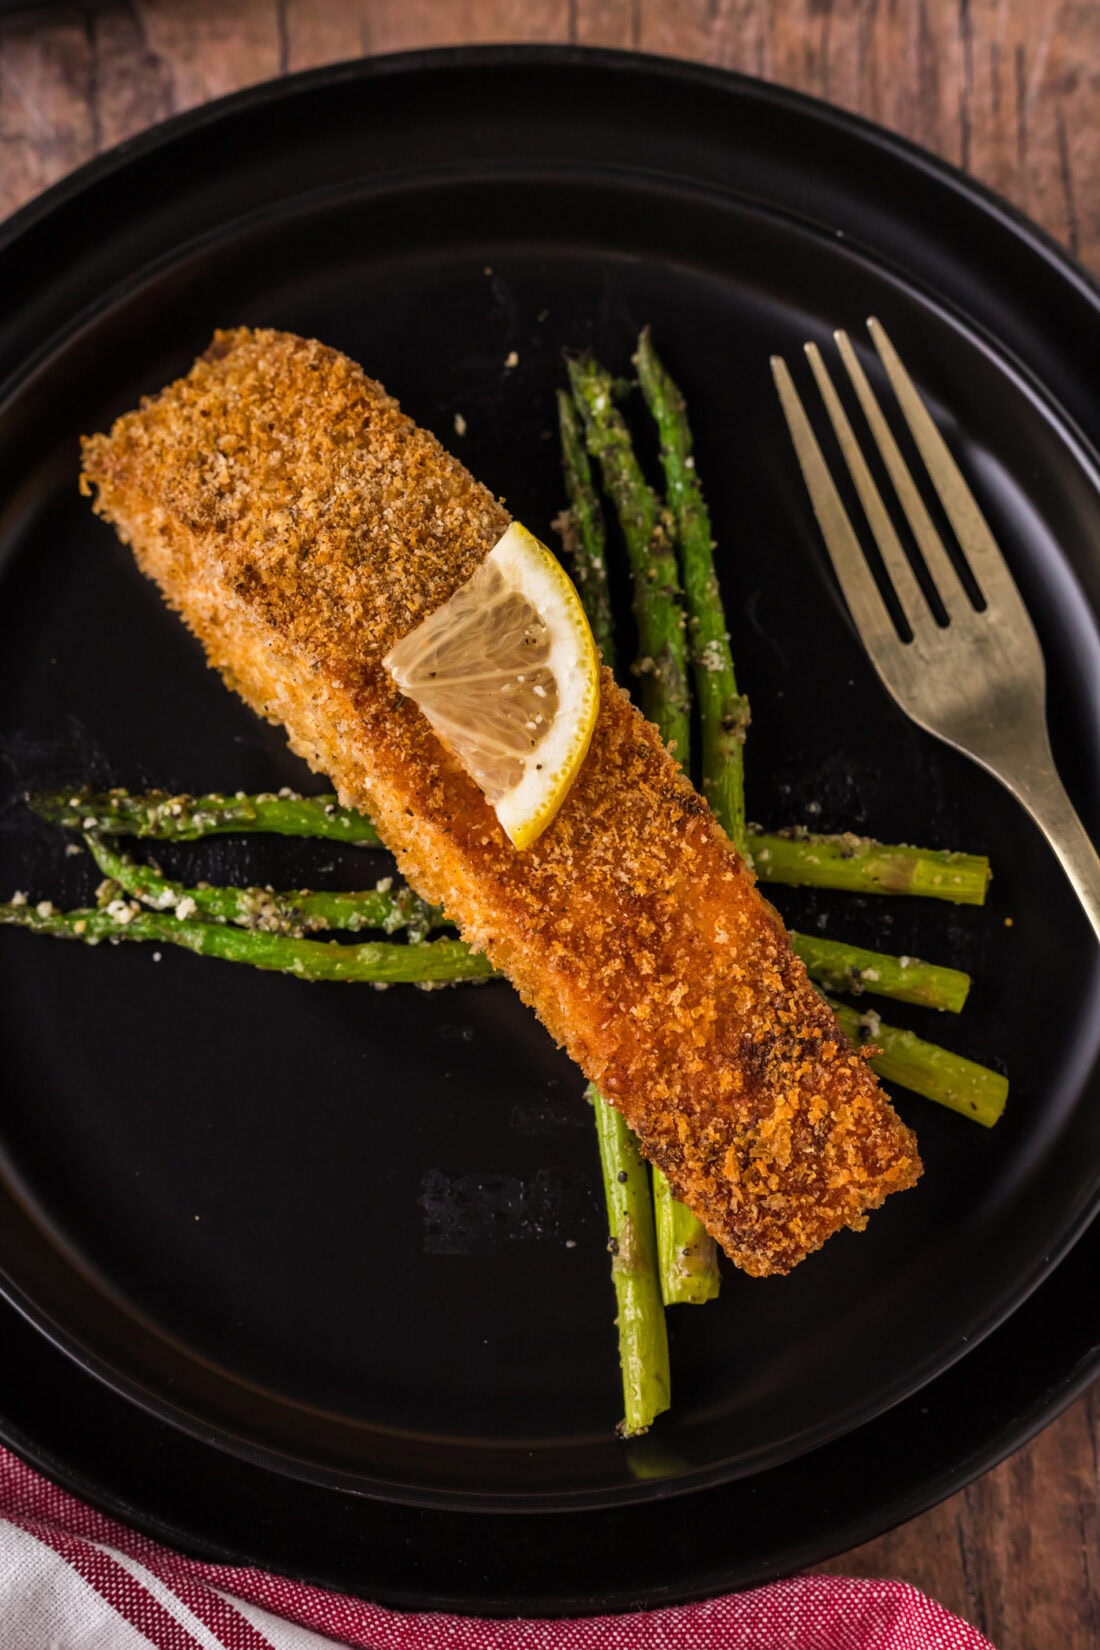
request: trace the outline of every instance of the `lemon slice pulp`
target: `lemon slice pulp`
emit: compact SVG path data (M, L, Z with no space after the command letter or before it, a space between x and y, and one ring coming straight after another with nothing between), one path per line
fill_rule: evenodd
M383 663L402 692L415 701L441 739L483 791L509 838L518 849L528 847L550 823L566 796L587 753L599 709L599 659L577 591L551 552L520 523L513 523L477 570L455 594L390 651Z

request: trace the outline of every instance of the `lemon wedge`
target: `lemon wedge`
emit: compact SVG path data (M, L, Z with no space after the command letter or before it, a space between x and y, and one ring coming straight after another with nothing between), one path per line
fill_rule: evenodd
M587 619L573 584L550 551L522 525L513 523L467 583L390 651L383 662L402 693L413 700L492 805L503 828L517 849L528 847L551 822L565 798L587 753L599 710L599 658Z

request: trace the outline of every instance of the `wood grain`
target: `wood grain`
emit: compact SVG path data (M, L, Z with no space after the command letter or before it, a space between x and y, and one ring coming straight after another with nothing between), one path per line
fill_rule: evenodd
M61 8L0 24L0 214L6 214L86 158L166 115L276 74L359 55L465 42L571 40L584 44L626 47L715 62L809 91L904 133L1006 195L1100 275L1100 0L662 0L138 0L126 5L114 1L85 12Z
M1094 1387L1023 1449L962 1492L910 1523L821 1567L833 1573L869 1577L887 1575L902 1576L981 1628L1000 1650L1093 1650L1100 1644L1100 1488L1096 1445L1100 1435L1100 1389Z
M360 55L448 44L510 40L561 41L639 49L717 63L807 91L889 126L964 168L1012 201L1100 275L1100 0L133 0L94 7L44 10L0 23L0 216L4 216L92 155L175 112L280 73ZM904 1576L983 1629L1001 1650L1096 1650L1100 1643L1100 1396L1095 1388L1010 1460L937 1509L827 1566L840 1574Z

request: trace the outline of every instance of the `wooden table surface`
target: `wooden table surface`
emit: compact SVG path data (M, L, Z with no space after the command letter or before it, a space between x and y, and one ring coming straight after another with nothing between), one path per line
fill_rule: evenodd
M616 46L694 58L756 74L823 97L883 123L965 168L1013 201L1100 276L1100 0L110 0L96 7L39 6L0 23L0 218L100 150L171 114L277 74L356 56L443 44L522 40ZM984 1630L1000 1650L1095 1650L1100 1644L1100 1390L1093 1388L1020 1452L948 1502L826 1567L841 1574L905 1577Z

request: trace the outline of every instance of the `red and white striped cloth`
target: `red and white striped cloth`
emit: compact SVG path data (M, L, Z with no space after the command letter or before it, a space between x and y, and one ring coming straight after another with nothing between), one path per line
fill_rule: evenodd
M375 1650L993 1650L985 1636L906 1583L806 1576L699 1604L625 1616L564 1620L492 1621L438 1614L405 1614L250 1568L220 1566L185 1558L85 1505L0 1448L0 1650L181 1650L329 1650L333 1642Z

